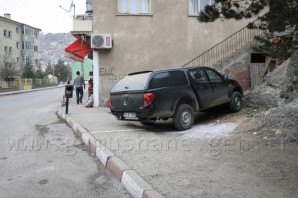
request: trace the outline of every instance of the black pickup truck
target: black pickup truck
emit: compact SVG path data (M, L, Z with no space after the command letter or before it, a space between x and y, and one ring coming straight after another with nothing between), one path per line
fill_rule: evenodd
M201 111L222 104L227 103L231 111L236 112L241 110L242 104L243 92L241 87L237 81L228 79L220 74L214 69L206 67L190 67L186 68L170 69L154 71L147 71L132 73L123 78L115 84L110 93L110 110L119 120L135 120L140 122L145 125L152 124L158 119L166 120L173 117L173 126L179 130L186 130L192 127L194 120L194 112Z

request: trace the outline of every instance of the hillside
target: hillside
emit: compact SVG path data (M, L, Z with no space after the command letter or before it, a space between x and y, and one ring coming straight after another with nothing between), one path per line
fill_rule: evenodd
M69 33L49 33L45 34L41 33L40 36L40 50L41 58L40 56L41 62L46 65L49 61L56 63L58 59L63 59L65 63L73 61L69 59L64 57L64 49L71 43L77 39Z

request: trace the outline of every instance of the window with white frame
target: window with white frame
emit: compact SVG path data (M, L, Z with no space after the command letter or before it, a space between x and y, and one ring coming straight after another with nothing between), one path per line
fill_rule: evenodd
M21 64L22 63L23 64L27 64L27 62L31 63L29 62L30 60L28 56L22 56Z
M149 14L150 12L150 1L152 0L118 0L118 13L125 14Z
M33 37L34 36L34 32L33 28L27 26L23 26L22 30L22 34L25 35L32 36Z
M34 51L34 43L32 42L22 41L22 49L25 50Z
M189 15L193 15L197 16L201 11L203 11L206 5L211 5L215 4L214 0L189 0Z

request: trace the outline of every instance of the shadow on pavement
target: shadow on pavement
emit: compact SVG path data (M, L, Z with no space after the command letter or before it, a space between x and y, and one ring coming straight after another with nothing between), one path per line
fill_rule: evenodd
M234 116L242 112L243 110L238 113L234 113L230 111L226 104L221 106L218 106L195 114L195 119L193 127L198 126L196 125L215 123L220 119L221 119L226 116ZM176 132L180 132L175 129L172 123L173 119L171 118L166 121L158 120L155 124L149 125L146 126L137 121L124 121L122 122L127 122L127 126L132 128L135 129L139 129L144 130L150 132L157 133Z

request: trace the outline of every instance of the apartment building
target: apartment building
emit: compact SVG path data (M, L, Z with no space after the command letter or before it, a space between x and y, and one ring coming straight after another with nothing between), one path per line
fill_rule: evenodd
M4 14L4 17L0 16L0 63L3 64L3 60L4 56L10 56L14 61L16 65L16 69L18 70L18 76L22 75L23 69L27 62L29 62L33 65L39 65L39 48L40 44L39 33L42 29L37 28L12 20L10 14Z
M112 39L112 44L111 48L98 49L93 47L93 65L99 67L100 81L100 101L103 102L109 97L109 93L113 85L121 78L129 73L137 71L180 67L217 45L246 26L253 18L249 20L223 20L219 19L212 23L200 23L197 19L199 12L207 5L214 5L214 0L109 0L105 0L97 1L87 0L87 14L92 21L93 26L89 26L86 19L79 21L75 19L72 34L78 38L83 36L88 44L92 47L92 38L97 35L111 35ZM212 66L206 64L206 60L211 59L217 59L217 54L221 54L230 50L230 43L207 57L203 57L204 60L193 64L196 65ZM243 65L246 77L245 82L245 86L249 86L249 64ZM237 38L233 39L232 45L237 45L245 39L241 35L237 35Z

